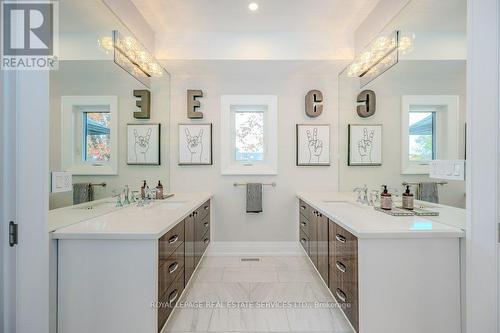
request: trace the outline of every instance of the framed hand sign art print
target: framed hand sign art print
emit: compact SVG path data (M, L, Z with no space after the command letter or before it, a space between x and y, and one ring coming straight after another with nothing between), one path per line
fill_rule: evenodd
M348 133L348 166L382 166L382 125L357 125L351 124L349 126Z
M160 155L161 129L161 124L150 124L147 123L143 124L127 124L127 165L161 165ZM106 139L104 137L96 136L102 140Z
M311 125L305 124L296 124L296 166L330 166L330 125L326 124Z
M179 124L178 143L179 141L179 165L212 165L212 124Z

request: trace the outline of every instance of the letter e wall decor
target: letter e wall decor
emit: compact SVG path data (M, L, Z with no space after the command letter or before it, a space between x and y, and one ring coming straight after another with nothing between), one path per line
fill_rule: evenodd
M200 101L196 99L203 96L203 94L202 90L188 90L187 93L187 117L190 119L199 119L203 118L203 113L199 111L195 110L200 107L201 104Z
M136 106L141 110L137 112L134 112L133 116L137 119L150 119L151 103L151 94L149 90L134 90L133 93L134 97L138 98L140 99L136 101Z

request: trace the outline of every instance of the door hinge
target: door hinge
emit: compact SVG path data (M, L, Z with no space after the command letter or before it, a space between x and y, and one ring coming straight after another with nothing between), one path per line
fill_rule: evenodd
M12 220L9 224L9 243L10 247L12 247L18 244L18 224L15 224Z

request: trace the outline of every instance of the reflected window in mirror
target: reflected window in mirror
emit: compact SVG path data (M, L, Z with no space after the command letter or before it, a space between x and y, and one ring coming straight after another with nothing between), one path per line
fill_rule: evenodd
M75 175L116 175L118 162L118 135L117 96L61 96L62 108L62 144L63 148L62 155L63 170L68 171Z
M457 159L459 143L458 136L459 127L458 123L459 101L459 97L454 95L403 95L402 100L402 152L401 156L402 174L429 174L429 162L433 160L444 159Z
M409 160L413 162L417 161L424 162L428 162L436 158L436 111L414 109L416 110L410 110L409 115Z
M91 162L100 162L109 161L111 156L111 137L110 133L111 121L111 112L83 112L84 123L84 127L83 131L84 135L83 139L84 141L82 145L85 148L83 156L84 161Z

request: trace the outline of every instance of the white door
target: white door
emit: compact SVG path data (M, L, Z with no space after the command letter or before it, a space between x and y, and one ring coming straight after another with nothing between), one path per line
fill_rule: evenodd
M499 98L499 53L500 49L499 36L499 6L497 0L468 0L468 10L467 103L467 182L466 279L466 321L467 333L498 332L500 326L499 319L499 250L498 246L499 230L498 231L500 194L499 159L500 147L499 124L500 119Z
M48 171L49 73L40 71L25 71L23 72L2 72L1 99L2 103L1 126L1 172L2 176L1 215L0 229L2 237L0 242L2 266L2 283L0 331L7 333L49 333L49 278L48 247L49 243L47 222L48 204ZM10 248L8 240L8 223L13 220L18 226L18 244Z

